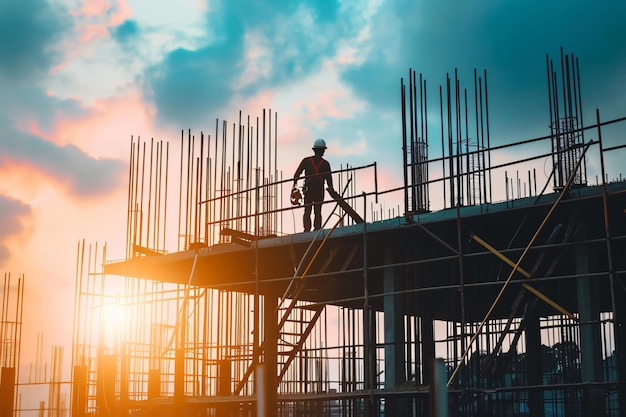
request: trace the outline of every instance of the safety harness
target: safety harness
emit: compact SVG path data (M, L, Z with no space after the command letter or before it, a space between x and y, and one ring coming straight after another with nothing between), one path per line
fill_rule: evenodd
M318 179L323 182L325 180L324 179L321 175L319 169L324 161L323 157L322 159L321 157L320 160L319 165L316 165L315 162L314 157L312 156L310 157L309 157L311 164L316 174Z

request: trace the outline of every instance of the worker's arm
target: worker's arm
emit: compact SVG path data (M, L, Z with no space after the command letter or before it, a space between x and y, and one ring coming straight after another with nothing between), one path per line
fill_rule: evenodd
M293 181L294 188L296 185L298 180L305 168L304 164L306 159L303 159L300 163L297 169L294 174Z
M331 171L330 165L326 160L326 165L327 171L326 169L325 177L327 185L330 189L334 189L333 185L333 181Z

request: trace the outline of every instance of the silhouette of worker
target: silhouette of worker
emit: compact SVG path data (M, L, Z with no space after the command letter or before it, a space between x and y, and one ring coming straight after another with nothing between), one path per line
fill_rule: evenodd
M315 155L304 158L299 165L294 175L294 189L299 178L304 171L305 177L304 198L305 208L303 218L304 231L307 232L311 230L311 211L313 208L314 218L314 230L321 230L322 220L322 205L324 198L324 180L329 188L333 190L333 185L330 164L322 157L327 148L324 139L319 138L314 141L313 149Z

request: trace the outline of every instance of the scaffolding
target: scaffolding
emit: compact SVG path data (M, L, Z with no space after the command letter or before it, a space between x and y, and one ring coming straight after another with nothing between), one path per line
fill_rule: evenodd
M598 261L611 243L611 254L621 250L625 233L621 228L610 228L613 236L609 241L604 234L603 198L620 208L623 182L581 188L563 193L513 198L475 210L471 207L417 214L401 222L397 218L344 226L318 237L240 235L249 238L229 243L218 237L214 245L171 253L172 257L187 254L180 273L172 275L169 269L160 274L149 265L171 256L147 252L120 263L106 259L106 249L81 243L73 362L74 366L73 411L77 415L115 410L127 413L179 407L204 410L211 415L256 415L259 384L255 372L272 355L276 357L275 399L280 415L360 415L394 407L416 416L428 411L429 358L443 357L450 373L459 368L449 387L456 416L480 414L523 415L540 404L546 416L583 415L591 398L609 415L618 415L619 362L615 312L608 295L613 289L607 263ZM568 195L557 213L525 262L534 283L529 290L517 284L472 342L486 308L502 285L507 266L496 254L515 260L557 196ZM200 266L203 258L220 255L219 249L235 254L219 273ZM101 270L133 262L144 262L144 274L118 276ZM244 265L257 256L259 282L252 273L233 283L230 275L239 273L233 259ZM367 194L350 198L354 207L366 207ZM622 280L624 266L614 265L613 280ZM562 308L556 309L530 291L535 290ZM597 306L581 295L587 293L603 301ZM268 264L283 259L278 271L268 271ZM284 255L268 255L271 250L284 251ZM355 286L355 275L367 280ZM608 207L612 224L616 211ZM265 341L276 340L273 351ZM601 130L602 122L587 128ZM595 265L580 265L580 258Z
M0 415L5 416L10 416L17 401L17 396L18 392L16 388L17 382L19 378L19 362L21 346L21 337L23 309L24 286L23 288L24 276L19 275L16 285L12 284L11 274L5 272L3 281L2 294L2 308L0 312Z
M277 168L276 115L264 113L252 128L249 120L231 125L217 122L214 136L182 134L179 147L159 141L144 142L131 138L126 259L109 260L106 247L79 242L73 351L72 415L332 416L427 415L432 409L433 359L442 357L448 381L449 416L544 416L623 415L626 410L624 312L626 261L617 256L626 249L626 228L623 221L626 182L606 182L605 156L621 151L626 145L603 147L605 126L623 126L626 118L602 122L597 111L595 125L576 124L575 130L595 137L567 154L572 163L563 171L554 134L492 147L488 126L486 74L474 76L475 139L470 139L466 90L461 90L457 74L440 88L442 155L429 159L426 115L426 81L410 70L409 118L403 105L403 137L404 185L396 189L378 190L376 164L336 169L341 196L324 204L327 220L322 231L293 234L284 232L285 219L302 208L285 207L281 198L285 181ZM386 213L374 206L385 197L404 199L404 213ZM601 167L601 182L591 186L581 179L588 160ZM545 186L538 193L536 174L550 160ZM438 211L431 210L431 195L442 195ZM179 167L169 162L174 149L179 149ZM549 184L562 175L553 193L545 193ZM439 178L431 178L434 166L442 169Z

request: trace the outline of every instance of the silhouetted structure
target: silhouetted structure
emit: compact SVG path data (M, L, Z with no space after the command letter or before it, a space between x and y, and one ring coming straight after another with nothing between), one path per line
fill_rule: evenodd
M409 95L401 81L404 184L395 190L378 190L376 164L334 171L337 189L365 222L355 222L331 201L325 205L330 224L318 233L285 234L282 197L289 191L277 170L276 115L233 125L230 142L225 121L212 137L181 137L179 168L169 167L169 143L131 141L126 260L109 262L105 250L80 244L76 325L73 355L75 385L72 415L103 414L251 416L255 415L312 416L426 415L430 408L429 388L434 357L442 357L448 369L449 416L538 416L621 415L625 413L624 305L626 259L617 255L626 251L626 182L608 181L605 163L626 145L604 146L614 138L602 138L607 125L623 127L626 118L601 123L598 111L594 125L582 125L582 113L552 111L549 136L493 147L489 133L486 72L480 78L475 71L473 101L462 88L457 74L439 89L442 156L430 159L426 110L426 81L410 70ZM404 210L373 207L382 197L404 202ZM536 173L547 158L552 166L538 192ZM550 103L557 103L552 64L548 58ZM596 185L587 184L587 166L601 167ZM117 326L107 306L115 306L127 319ZM575 99L566 98L565 108L580 102L578 80ZM178 212L168 211L174 193L178 197ZM178 236L165 235L173 217ZM178 190L172 193L170 176L177 174ZM432 208L432 196L440 198L441 208ZM433 167L440 167L442 174L432 180ZM471 130L467 115L475 115Z

